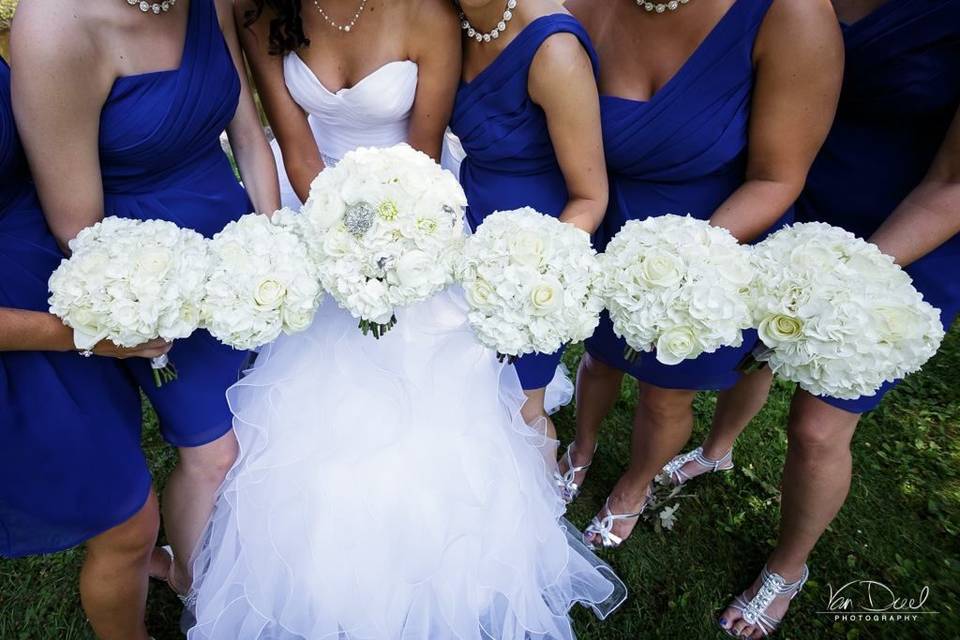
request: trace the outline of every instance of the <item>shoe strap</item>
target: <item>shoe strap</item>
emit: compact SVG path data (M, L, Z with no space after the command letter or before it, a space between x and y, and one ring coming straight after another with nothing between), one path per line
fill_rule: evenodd
M792 600L802 589L809 577L809 569L805 564L801 577L793 582L787 582L780 574L770 571L765 565L761 572L761 584L755 596L747 603L741 595L737 599L735 608L741 611L744 620L749 624L758 626L765 635L776 629L783 620L769 616L766 612L777 597L788 597Z
M663 468L663 472L669 477L675 480L681 484L691 479L691 476L682 470L684 466L691 462L695 462L715 472L732 460L732 449L728 451L718 459L712 459L704 456L702 446L697 448L684 454L677 456L667 463Z
M613 526L618 521L638 519L642 515L650 500L649 494L645 499L640 511L630 514L614 514L610 509L609 505L610 497L606 499L604 507L605 514L602 518L595 516L588 527L585 533L598 535L601 539L603 546L609 548L618 546L624 542L622 538L612 533Z

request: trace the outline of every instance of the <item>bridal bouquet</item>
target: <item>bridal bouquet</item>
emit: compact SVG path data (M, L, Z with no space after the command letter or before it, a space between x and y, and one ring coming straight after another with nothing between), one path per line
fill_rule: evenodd
M64 260L49 280L50 310L74 330L76 345L82 349L92 349L100 340L107 339L121 347L133 347L158 338L168 341L188 337L198 328L208 260L206 240L196 232L180 228L170 222L158 220L145 221L108 217L81 232L69 245L73 256ZM175 373L165 355L151 360L157 386L176 378Z
M726 346L739 346L742 342L742 331L750 328L752 320L748 288L754 276L748 248L743 246L726 230L689 216L664 215L626 223L609 244L601 260L603 268L603 295L616 335L624 339L628 346L625 357L632 361L641 352L655 351L657 361L672 366Z
M763 345L753 355L759 361L768 363L776 374L797 383L809 393L847 399L873 395L883 383L898 379L917 370L935 354L944 336L938 310L931 306L913 286L911 277L875 246L842 229L823 223L803 223L782 229L754 247L754 261L759 277L754 281L755 319Z
M573 226L527 208L490 214L467 241L457 269L457 279L464 287L469 307L469 320L481 343L498 352L501 356L514 358L527 353L553 353L569 342L581 341L592 335L598 323L602 304L599 297L600 267L588 234Z
M360 329L378 338L396 323L396 309L425 300L452 282L454 262L464 240L463 211L467 200L457 179L426 155L402 144L384 149L362 148L349 152L337 165L323 170L314 181L298 222L299 230L317 264L321 283L339 304L360 320Z
M211 264L201 308L202 326L221 342L237 349L250 350L273 341L283 332L289 334L304 330L310 326L322 296L315 266L299 236L286 226L274 222L265 215L249 214L229 224L209 242ZM287 221L294 213L281 210L274 215L278 222Z

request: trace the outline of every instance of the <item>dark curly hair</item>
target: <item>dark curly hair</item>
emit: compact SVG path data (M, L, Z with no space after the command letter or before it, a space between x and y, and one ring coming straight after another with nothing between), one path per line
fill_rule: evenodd
M311 44L304 32L302 16L302 0L254 0L255 7L246 11L244 18L244 26L248 28L261 18L266 9L271 15L269 26L268 52L273 55L283 55L289 52L296 51Z

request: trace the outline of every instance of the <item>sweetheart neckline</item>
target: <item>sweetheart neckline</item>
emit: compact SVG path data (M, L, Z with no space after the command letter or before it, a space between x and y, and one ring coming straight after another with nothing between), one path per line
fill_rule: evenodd
M307 71L314 82L330 96L339 97L361 87L364 83L388 68L394 65L399 65L410 64L419 69L417 63L409 59L389 61L381 65L366 75L350 86L342 87L336 91L331 91L320 79L309 65L298 55L294 52L290 52L287 56L293 56L303 69Z

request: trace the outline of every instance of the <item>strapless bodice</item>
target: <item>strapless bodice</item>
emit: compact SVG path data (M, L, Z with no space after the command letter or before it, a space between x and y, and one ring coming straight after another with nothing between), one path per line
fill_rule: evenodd
M347 152L360 146L390 146L407 141L409 123L418 85L418 64L409 60L399 60L386 63L359 81L354 86L331 92L297 54L291 53L284 58L285 82L292 97L309 116L309 121L320 151L327 164L333 164Z

